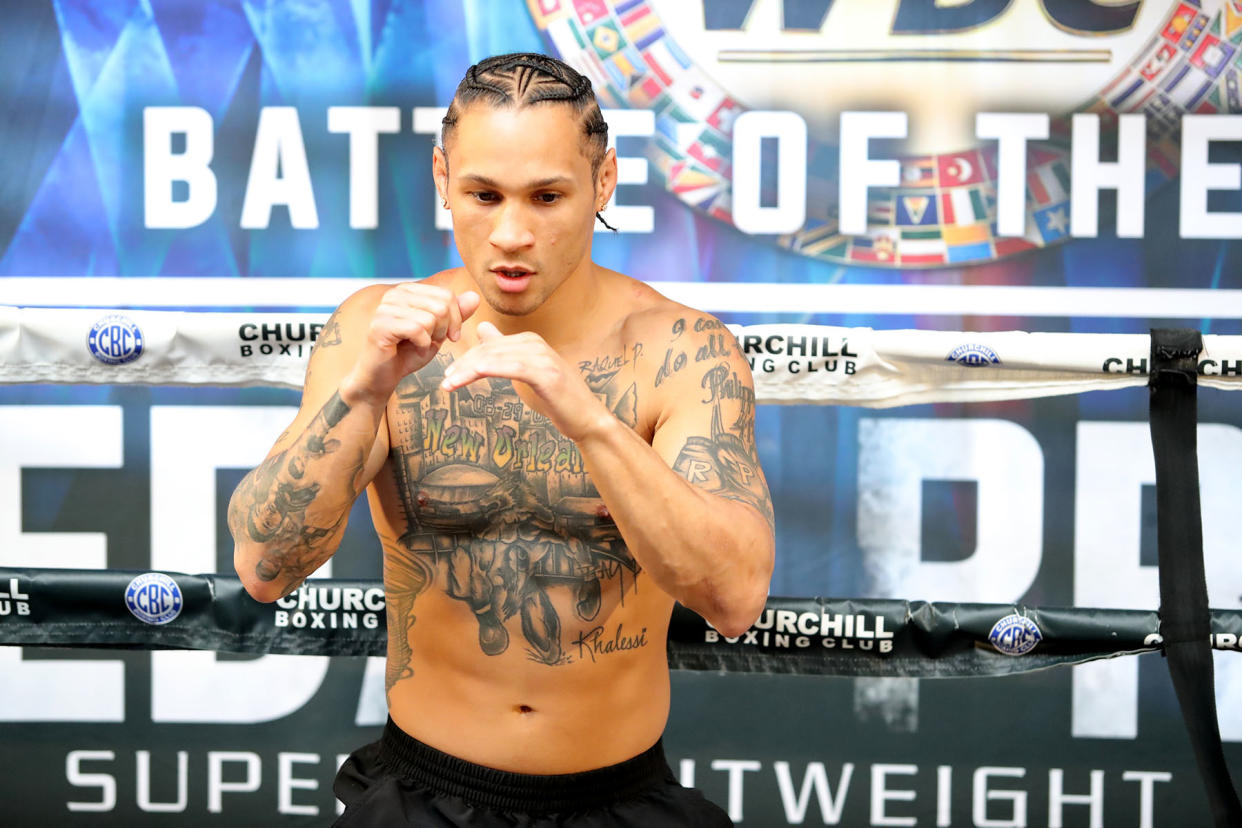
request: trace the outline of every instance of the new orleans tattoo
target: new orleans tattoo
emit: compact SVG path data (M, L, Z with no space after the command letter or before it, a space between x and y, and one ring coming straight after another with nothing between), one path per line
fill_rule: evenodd
M438 389L449 357L442 355L397 387L397 415L390 416L391 456L408 527L389 559L390 612L399 631L389 672L389 686L409 675L407 639L413 599L433 582L470 609L476 619L478 647L489 656L506 652L513 643L507 621L517 618L527 657L545 664L564 664L576 657L563 639L563 620L551 596L560 590L569 593L573 614L582 622L593 622L610 601L622 602L635 589L639 569L587 474L579 449L545 418L523 404L510 380L485 378L450 394ZM618 418L632 427L637 423L637 389L626 367L641 354L641 345L632 345L622 354L585 361L578 365L587 384Z

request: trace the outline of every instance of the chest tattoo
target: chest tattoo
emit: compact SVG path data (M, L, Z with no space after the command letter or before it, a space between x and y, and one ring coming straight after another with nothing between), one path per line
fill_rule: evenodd
M389 407L392 464L405 519L405 531L388 557L390 605L403 617L396 620L388 686L408 674L409 638L413 600L432 585L469 607L477 623L477 644L488 656L503 653L511 646L510 620L517 617L527 656L540 663L559 664L572 660L577 652L562 639L561 607L569 606L581 622L592 622L609 601L624 602L640 571L588 476L579 449L540 414L524 404L509 380L483 379L450 394L438 388L449 358L443 355L397 387L395 410ZM635 351L578 363L586 383L617 417L633 428L637 422L636 387L627 366Z

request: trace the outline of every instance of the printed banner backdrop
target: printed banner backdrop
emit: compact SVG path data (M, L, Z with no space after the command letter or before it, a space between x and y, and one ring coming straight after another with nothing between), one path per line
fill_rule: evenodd
M622 232L596 234L596 261L657 284L692 285L727 324L1140 334L1157 325L1239 334L1236 267L1241 256L1242 5L1232 0L972 0L952 4L921 0L327 0L186 2L177 0L33 0L6 5L0 41L0 305L160 307L140 295L183 279L177 309L269 313L328 310L322 285L422 277L459 262L428 172L439 113L468 65L494 52L541 51L561 56L593 79L613 128L623 184L605 214ZM1208 819L1201 787L1162 659L1146 656L992 679L841 678L677 671L666 745L675 770L747 825L1199 825ZM1142 388L1029 401L925 405L876 411L834 406L760 406L756 429L777 512L778 556L772 595L888 598L1055 606L1156 609L1154 477ZM326 825L336 812L329 784L340 757L376 735L383 720L381 663L361 657L22 648L0 648L0 787L5 825ZM291 419L296 390L16 384L0 387L0 566L229 573L232 549L222 515L231 490ZM1242 575L1234 563L1237 470L1242 467L1242 414L1233 395L1204 388L1199 397L1205 552L1212 606L1242 608ZM1228 759L1242 768L1242 659L1217 653L1218 706ZM379 550L361 505L326 577L367 580L379 574ZM845 356L810 355L786 344L754 356L753 371L848 371ZM312 347L263 317L238 357ZM22 612L22 584L0 583L0 613ZM289 283L279 302L254 297L272 277ZM1107 370L1143 374L1143 360L1116 358ZM1242 362L1221 360L1221 375L1242 375Z

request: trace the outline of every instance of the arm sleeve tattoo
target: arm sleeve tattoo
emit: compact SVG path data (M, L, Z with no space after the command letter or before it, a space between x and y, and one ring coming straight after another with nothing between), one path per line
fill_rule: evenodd
M341 442L331 436L334 428L350 410L337 393L327 402L292 446L268 459L245 478L238 488L229 516L230 527L236 539L244 539L266 546L254 570L261 581L285 580L290 593L329 553L328 545L336 539L357 493L353 482L363 463L363 453L344 471L345 481L343 487L333 481L339 473L324 469L322 461L341 450ZM316 503L322 507L317 513L340 514L329 521L308 519L307 512ZM332 490L331 502L325 502L324 487Z

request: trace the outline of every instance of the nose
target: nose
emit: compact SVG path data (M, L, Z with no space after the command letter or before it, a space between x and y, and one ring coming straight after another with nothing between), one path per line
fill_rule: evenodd
M489 242L502 251L515 251L532 246L534 242L534 234L529 222L529 217L521 205L510 202L501 206L495 213L495 223L489 236Z

